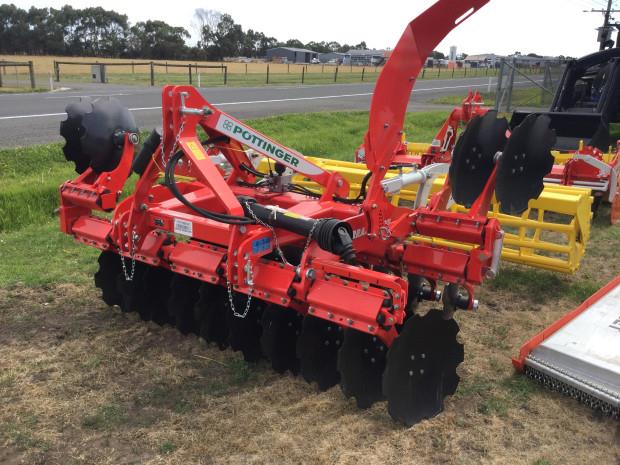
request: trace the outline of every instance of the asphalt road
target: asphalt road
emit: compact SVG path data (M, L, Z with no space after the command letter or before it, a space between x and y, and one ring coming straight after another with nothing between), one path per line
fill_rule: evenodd
M0 148L5 148L60 141L59 124L65 117L64 109L68 104L86 96L94 98L111 96L117 98L132 111L140 128L149 129L161 124L161 89L157 88L100 84L81 84L72 86L71 90L42 93L14 94L0 94ZM201 92L207 100L239 119L253 118L279 114L323 111L368 110L374 84L359 84L254 87L249 88L231 87L201 88ZM489 77L437 80L421 80L416 83L409 106L410 112L442 107L425 103L434 98L445 95L465 95L469 89L487 90ZM525 81L516 85L531 85Z

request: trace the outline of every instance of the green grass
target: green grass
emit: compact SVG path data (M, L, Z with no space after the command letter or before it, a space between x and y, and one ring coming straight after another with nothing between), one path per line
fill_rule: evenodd
M541 101L541 89L537 87L530 88L513 88L512 103L511 107L538 107L547 108L551 102L551 94L545 93L545 97ZM460 96L444 96L436 98L430 102L440 104L460 105L464 96ZM482 92L480 93L485 105L492 106L496 104L496 95L495 90L491 92ZM506 104L506 98L502 104Z
M29 93L46 92L50 89L46 88L37 87L33 89L30 87L6 87L2 86L4 87L0 87L0 94L8 94Z
M107 404L109 405L104 405L98 408L95 413L83 417L82 422L82 426L88 428L100 430L104 430L125 423L128 418L126 413L123 408L115 404Z
M579 281L575 281L564 275L547 271L519 267L512 265L505 265L496 279L489 281L488 285L491 290L509 290L518 292L534 303L543 303L563 297L567 297L576 302L581 302L601 287L601 283L592 279L583 279Z
M171 441L164 441L160 447L160 451L161 453L166 455L170 454L176 450L177 446Z

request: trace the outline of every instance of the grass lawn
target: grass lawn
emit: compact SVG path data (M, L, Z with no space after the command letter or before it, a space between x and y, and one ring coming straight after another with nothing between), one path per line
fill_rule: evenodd
M46 92L50 89L46 88L37 87L33 89L30 87L6 87L2 86L4 87L0 87L0 94L8 94L25 93L42 92Z
M459 368L461 383L442 414L408 429L391 422L383 402L361 411L335 387L323 393L296 376L275 374L266 363L246 364L237 352L221 351L192 336L183 337L172 328L142 322L137 315L106 308L92 282L98 253L60 233L53 211L57 207L59 183L74 176L73 166L65 161L59 143L0 151L0 400L0 464L260 464L283 463L318 464L432 464L611 464L620 461L618 424L561 395L541 389L527 378L514 374L510 361L523 341L578 304L593 290L620 272L620 227L610 227L605 206L594 223L589 249L580 270L571 277L509 264L503 265L498 279L484 284L478 293L482 304L477 312L459 312L456 317L465 346L465 361ZM349 160L362 139L367 122L366 112L350 112L276 116L248 123L285 144L307 154ZM447 112L409 114L405 130L414 141L430 141Z
M541 101L541 89L531 87L533 88L513 88L512 103L511 107L535 107L548 108L551 102L552 96L551 94L545 93L545 97ZM443 104L460 105L463 99L463 96L443 96L431 100L432 103ZM486 106L494 106L496 102L496 96L495 92L480 92ZM506 100L504 100L503 105L506 105Z

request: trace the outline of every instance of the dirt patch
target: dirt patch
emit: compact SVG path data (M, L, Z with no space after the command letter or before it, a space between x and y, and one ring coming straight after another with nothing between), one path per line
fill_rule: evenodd
M182 337L172 328L141 322L136 314L124 314L101 303L96 288L65 285L37 290L20 286L0 290L0 454L1 464L187 464L331 463L338 464L378 463L525 464L620 463L618 422L600 416L572 400L544 390L523 377L514 375L509 359L526 338L575 305L558 299L541 305L507 290L483 291L483 304L478 312L457 315L466 349L466 361L459 369L462 380L456 395L448 400L444 414L407 429L392 422L382 402L362 412L335 387L322 394L299 378L276 375L266 364L246 365L238 354L208 346L196 337Z

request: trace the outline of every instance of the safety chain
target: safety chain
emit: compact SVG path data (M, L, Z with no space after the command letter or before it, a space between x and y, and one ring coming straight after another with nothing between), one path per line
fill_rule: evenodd
M245 307L243 313L238 313L234 304L232 290L230 281L227 275L227 287L229 304L234 316L238 318L244 319L247 315L249 311L252 300L252 294L254 289L253 282L252 270L251 261L248 259L246 262L245 269L248 276L247 281L250 286Z
M135 267L136 259L135 261L136 242L138 237L138 233L132 232L131 245L130 253L131 263L131 272L132 273L128 274L124 256L121 254L120 256L123 273L126 281L129 282L133 281L135 273Z
M172 157L177 147L182 133L184 129L185 119L183 118L176 137L172 147L168 156L168 160ZM167 165L165 158L164 144L162 143L160 146L162 165L165 169ZM162 142L165 138L162 130Z
M253 285L253 281L251 261L248 259L246 262L245 269L248 276L247 280L250 287L244 311L243 313L238 313L233 301L232 287L227 272L227 287L229 303L234 316L240 318L245 318L248 313L252 299ZM249 202L245 202L245 205L253 220L257 223L269 229L273 235L275 247L284 264L294 266L287 261L281 248L274 228L270 225L264 222L257 217L251 208ZM310 230L302 252L302 257L311 242L314 231L319 221L315 220ZM228 271L230 271L230 263L228 266ZM274 210L274 216L276 213Z
M136 242L138 238L137 233L133 232L132 234L130 255L131 261L131 273L128 274L124 256L121 253L120 257L123 273L126 281L133 281L135 270L135 260ZM176 137L169 155L168 159L173 155L178 145L182 133L184 129L185 119L182 119L179 131ZM165 171L166 165L164 145L161 142L160 147L162 164ZM162 129L162 141L164 140L163 131Z

